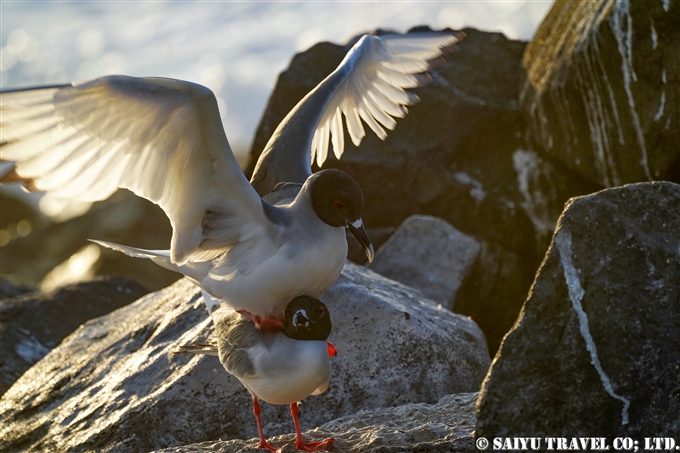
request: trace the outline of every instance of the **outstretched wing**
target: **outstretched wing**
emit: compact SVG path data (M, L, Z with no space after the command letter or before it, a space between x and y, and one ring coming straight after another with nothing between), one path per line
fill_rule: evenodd
M173 227L171 261L181 264L192 254L207 254L200 249L205 242L203 220L206 213L228 214L229 221L223 225L229 232L210 229L212 244L225 245L239 241L238 237L267 227L261 200L244 176L233 155L223 130L215 98L211 90L196 84L171 79L110 76L80 84L5 92L0 93L0 160L16 162L14 169L2 178L2 182L21 181L31 190L44 191L53 197L90 201L105 200L120 186L158 204L168 216Z
M415 104L419 100L415 94L405 90L425 84L430 78L421 74L431 68L431 62L456 43L462 35L442 32L427 32L402 35L364 36L353 46L335 71L334 71L297 104L276 129L258 161L251 182L262 196L281 182L302 183L311 173L311 163L315 160L320 167L328 156L329 138L336 156L340 158L344 150L344 139L343 116L352 142L358 146L365 135L365 130L362 121L383 140L387 135L385 128L392 130L396 125L396 118L402 118L408 113L407 106Z

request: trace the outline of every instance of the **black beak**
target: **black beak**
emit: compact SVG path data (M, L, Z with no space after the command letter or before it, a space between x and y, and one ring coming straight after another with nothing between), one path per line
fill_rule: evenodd
M374 257L374 249L369 237L364 227L361 218L353 223L347 222L346 227L358 241L363 248L368 259L369 263L373 261Z

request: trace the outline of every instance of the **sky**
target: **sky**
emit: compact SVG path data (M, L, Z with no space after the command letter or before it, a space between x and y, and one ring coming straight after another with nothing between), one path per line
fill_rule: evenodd
M284 1L194 2L159 1L40 2L0 0L0 85L3 89L65 83L111 74L170 77L201 83L216 93L226 133L236 154L249 151L256 128L279 73L287 67L293 55L320 41L329 41L342 44L357 34L381 28L403 32L414 26L429 25L432 29L473 27L487 31L502 31L508 38L529 40L554 1L428 1L412 2L322 1L288 2Z

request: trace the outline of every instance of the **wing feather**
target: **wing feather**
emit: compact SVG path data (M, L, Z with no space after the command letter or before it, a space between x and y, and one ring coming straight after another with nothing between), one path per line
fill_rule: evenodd
M328 153L328 133L330 133L333 150L336 156L341 156L344 150L342 119L344 115L348 131L353 143L358 146L365 134L360 118L383 140L387 135L384 128L393 129L396 125L396 118L404 117L408 112L406 106L415 104L418 100L416 94L404 90L424 84L429 79L420 74L431 68L431 61L441 56L446 48L450 48L458 41L461 35L439 32L404 34L403 35L363 36L350 51L334 73L346 71L350 67L349 73L336 90L317 126L312 142L311 159L321 166L324 162Z
M272 225L265 216L260 198L244 176L233 155L223 130L215 98L211 91L199 85L170 79L109 76L84 83L48 88L2 92L0 98L0 159L15 162L14 171L3 182L19 178L31 182L31 188L48 192L46 196L84 201L95 201L107 198L118 188L125 188L160 205L168 216L173 227L171 257L173 262L183 264L195 256L206 256L202 220L207 212L230 212L235 220L229 223L230 232L214 233L209 242L216 247L228 247L251 239L254 231L261 235L272 234ZM220 243L219 238L228 238L231 244Z

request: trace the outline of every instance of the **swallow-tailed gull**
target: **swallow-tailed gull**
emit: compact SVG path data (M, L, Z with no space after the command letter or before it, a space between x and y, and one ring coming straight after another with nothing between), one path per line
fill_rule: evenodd
M331 373L329 357L335 350L327 340L332 330L331 318L327 308L320 300L301 295L286 306L283 332L267 333L257 330L253 324L227 307L212 312L217 344L197 344L181 347L179 353L200 353L218 356L225 369L242 383L253 397L253 409L256 419L260 441L258 447L277 450L266 442L262 427L259 399L277 405L289 404L294 423L296 434L295 446L301 450L310 451L329 450L334 441L331 437L320 442L305 442L302 436L298 415L298 402L310 395L317 395L325 392L329 385Z
M171 79L110 76L70 85L2 92L0 98L0 159L16 163L1 182L21 181L28 190L44 191L51 197L90 201L105 200L120 186L161 206L174 228L169 250L145 250L109 243L98 243L137 257L149 258L165 268L182 273L201 287L208 309L222 301L264 326L268 320L279 329L285 305L298 295L320 296L330 288L340 274L346 258L345 227L355 235L372 261L374 251L361 220L363 200L360 188L350 176L340 170L322 170L311 176L311 161L325 162L330 137L335 154L340 157L344 148L343 114L351 140L358 145L365 134L362 119L381 139L406 112L406 106L417 102L416 95L406 90L420 85L428 78L421 74L459 39L456 34L431 32L403 35L363 36L351 49L338 68L299 102L274 132L259 161L250 185L236 162L223 129L214 94L202 85Z

